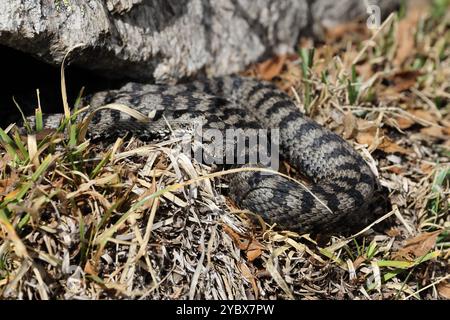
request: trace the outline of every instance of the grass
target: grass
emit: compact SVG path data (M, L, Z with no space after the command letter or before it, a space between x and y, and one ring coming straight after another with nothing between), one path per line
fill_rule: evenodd
M76 119L82 109L80 95L71 111L66 95L64 73L61 69L61 86L65 115L60 126L49 132L42 129L42 112L37 92L36 120L24 134L12 125L0 130L0 296L5 299L116 299L120 298L155 299L203 298L208 299L448 299L449 209L449 179L450 37L448 1L434 1L432 7L418 16L408 11L390 17L378 31L345 29L342 34L330 33L325 43L303 42L298 54L274 63L282 63L281 70L272 80L282 89L291 94L303 110L318 122L345 137L363 155L378 177L388 203L387 207L363 228L352 235L318 239L277 229L263 223L254 223L223 196L229 172L210 173L210 168L180 156L181 140L174 137L147 146L133 138L103 145L85 139L88 118L83 123ZM125 105L107 105L117 110L141 117ZM257 66L246 72L264 78ZM404 39L401 30L418 30Z

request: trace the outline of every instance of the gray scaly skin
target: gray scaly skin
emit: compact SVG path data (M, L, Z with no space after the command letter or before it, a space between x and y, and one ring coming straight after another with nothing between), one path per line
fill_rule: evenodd
M357 152L339 136L324 128L301 113L288 96L275 88L272 84L245 78L231 76L211 79L173 86L130 83L118 90L106 91L95 94L90 101L90 106L94 108L111 103L124 104L147 115L153 110L164 115L165 119L188 121L194 119L202 119L204 128L216 128L222 130L228 128L280 128L280 148L281 156L300 172L312 180L312 184L308 186L309 192L295 182L278 175L270 175L249 171L233 174L230 180L230 195L240 207L259 214L269 223L276 223L280 228L301 232L312 232L332 231L339 228L340 224L347 223L350 215L362 219L362 215L354 215L368 204L372 197L375 186L375 178L369 167ZM155 124L158 119L144 123L139 122L127 114L107 109L96 112L88 131L93 139L107 139L130 133L143 140L147 140L154 136ZM44 127L56 127L62 115L48 115L44 120ZM161 117L157 113L155 118Z

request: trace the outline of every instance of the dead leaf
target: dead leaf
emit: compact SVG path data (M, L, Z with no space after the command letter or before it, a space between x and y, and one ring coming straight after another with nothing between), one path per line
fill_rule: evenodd
M437 124L437 119L435 114L429 111L421 109L415 109L417 110L412 110L410 113L414 115L416 117L422 120Z
M363 131L358 132L356 139L358 143L363 144L367 144L369 149L369 150L373 150L378 149L383 151L387 153L393 153L410 154L411 151L398 145L398 144L386 136L385 137L382 129L380 129L377 134L377 127L370 127Z
M19 178L18 174L14 172L8 178L0 180L0 196L4 195L11 191L12 188L14 187L15 183L19 182Z
M441 119L441 123L444 128L444 132L445 130L446 134L449 134L450 136L450 118L449 120L445 119Z
M390 166L387 170L393 173L398 174L402 173L404 170L401 166L397 166L393 165L395 166Z
M168 162L169 162L166 156L165 155L160 157L159 157L154 167L155 169L162 170L162 171L167 170L168 166Z
M84 272L86 272L88 274L96 276L98 275L98 273L96 269L93 264L90 263L90 261L87 261L84 268Z
M361 142L357 141L360 143L367 143L367 142L371 143L373 140L377 132L377 128L374 124L362 119L358 118L357 121L358 134L357 137L361 135L361 139L366 142ZM370 136L367 136L367 137L363 134L366 134Z
M409 261L413 261L417 258L424 256L426 254L435 246L437 237L443 231L439 230L434 232L428 233L423 233L406 241L405 246L397 251L394 255L394 259L398 260Z
M241 263L240 265L240 269L243 276L246 280L252 284L252 287L255 294L255 299L257 299L259 295L259 292L255 277L255 276L251 271L248 266L244 263Z
M361 76L364 81L367 80L374 75L374 72L371 64L369 63L363 63L365 64L357 65L356 68L357 74Z
M398 67L402 65L407 59L415 54L415 36L417 29L417 25L421 16L424 11L424 8L419 6L413 6L409 10L408 15L403 19L399 21L395 39L397 39L397 50L395 54L394 63Z
M414 71L401 71L394 74L390 80L393 82L393 86L388 88L390 88L395 92L401 92L405 91L409 89L415 85L417 81L417 79L421 74L421 72L416 70L412 70Z
M8 154L10 153L6 153L1 159L0 157L0 171L2 171L3 173L3 171L6 167L7 164L10 164L12 159L10 155Z
M257 65L256 64L255 71L256 73L259 77L260 78L264 80L269 81L273 79L280 74L286 61L287 57L287 56L283 55L285 56L277 56L274 58L265 61Z
M367 258L363 256L358 256L353 263L354 268L357 269L361 264L367 260Z
M378 146L378 148L386 153L392 153L409 154L412 152L411 151L405 148L400 146L395 142L385 136L382 141Z
M440 296L446 299L450 299L450 282L448 281L444 281L440 283L437 288Z
M359 130L356 136L356 141L360 144L364 144L368 145L369 152L370 151L372 151L378 148L379 144L381 143L383 138L382 135L383 134L382 129L378 130L378 128L372 124L368 123L367 124L368 128L361 125L360 121L358 121L358 128Z
M447 136L444 133L443 128L435 126L429 126L431 127L423 128L420 131L421 133L431 137L440 138L438 139L443 139Z
M281 90L289 94L293 93L291 88L296 88L298 84L302 78L302 71L300 65L297 63L293 63L290 58L286 62L284 68L286 69L280 75L280 81L277 81L276 84Z
M240 265L240 269L242 274L246 280L250 282L253 278L254 280L254 276L247 265L245 263L241 263Z
M247 253L247 257L248 261L253 261L259 257L260 257L262 253L261 249L257 249L249 251L248 249Z
M365 144L369 146L370 147L372 146L375 140L375 134L372 134L374 133L369 131L365 131L363 132L359 132L357 135L356 139L359 144Z
M396 38L398 43L397 50L395 54L394 63L395 66L401 66L410 56L414 54L414 37L416 28L416 24L412 23L411 19L404 19L399 21Z
M443 147L444 147L449 150L450 150L450 139L446 141L445 141L443 145Z
M261 256L263 248L264 249L266 248L260 243L257 240L253 239L249 245L246 252L248 261L253 261L259 257Z
M443 132L446 136L450 136L450 127L445 127L441 130L443 130Z
M391 237L396 237L400 235L401 233L399 229L395 227L394 227L390 228L390 229L386 231L386 234Z
M262 253L262 249L265 249L265 247L255 239L250 239L241 235L237 233L228 226L224 225L223 227L225 232L231 237L241 250L245 251L247 256L248 261L252 261L259 257Z
M242 237L231 228L229 226L225 225L223 225L223 228L226 233L232 238L234 242L238 245L239 249L244 250L249 246L249 240L243 237Z
M346 112L343 119L344 130L343 134L345 139L349 139L353 137L357 132L357 124L356 119L353 115L352 112Z
M344 23L334 26L331 28L326 28L325 30L327 42L330 43L334 43L349 35L360 34L364 35L367 34L367 28L364 27L361 23L353 22L347 22L349 23Z
M155 176L153 176L151 187L146 190L138 199L138 201L140 201L147 197L148 197L156 192L156 188L157 189ZM156 198L152 198L148 200L141 206L140 210L142 210L143 211L152 207L154 202Z
M5 201L10 201L10 200L15 198L21 191L21 185L17 185L19 186L15 189L6 194L3 199Z
M397 117L393 119L396 121L396 124L399 129L407 129L411 127L415 122L412 118L408 117L398 116Z
M435 167L435 165L427 163L422 163L420 166L421 171L425 174L430 174L433 170Z

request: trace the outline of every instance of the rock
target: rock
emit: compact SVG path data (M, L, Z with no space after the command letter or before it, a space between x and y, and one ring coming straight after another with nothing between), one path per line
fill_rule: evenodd
M298 41L300 35L316 32L322 26L329 27L356 17L367 16L365 2L361 0L334 1L330 0L260 0L256 1L244 0L82 0L9 0L0 2L0 44L28 53L52 65L59 65L67 51L75 46L81 45L71 53L71 59L75 65L95 71L108 78L128 78L150 81L173 81L200 73L219 75L240 71L247 65L270 55L291 52ZM371 0L381 6L382 13L389 12L399 0Z

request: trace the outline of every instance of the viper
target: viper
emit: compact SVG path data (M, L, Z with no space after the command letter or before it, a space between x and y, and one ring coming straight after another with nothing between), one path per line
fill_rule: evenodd
M203 129L216 129L221 132L230 129L277 129L280 158L287 162L310 181L307 186L281 175L258 171L246 170L230 175L230 196L240 207L260 215L269 223L274 223L281 228L301 232L332 230L343 223L352 223L353 219L363 219L364 210L374 194L376 179L367 163L344 139L305 116L287 94L277 89L272 83L236 76L227 76L201 80L175 85L161 85L128 83L119 89L99 92L87 99L90 107L82 116L90 112L95 112L88 126L88 135L94 139L107 139L131 134L143 140L152 140L163 118L170 126L171 121L187 123L201 122ZM98 108L112 103L125 105L149 117L149 121L140 121L128 113L116 109ZM235 148L235 140L226 142L223 151L206 146L205 153L217 159L224 158L227 148ZM63 114L53 114L44 116L44 127L53 128L58 127ZM249 166L253 163L240 164L232 163L232 167ZM254 163L261 168L268 163Z

